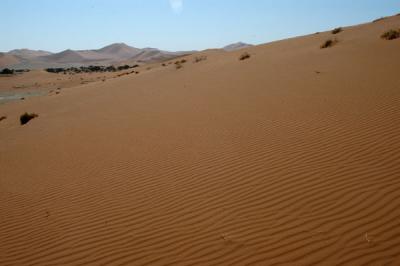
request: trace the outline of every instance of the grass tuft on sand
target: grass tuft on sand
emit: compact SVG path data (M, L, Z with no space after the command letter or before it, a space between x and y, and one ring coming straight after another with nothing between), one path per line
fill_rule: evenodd
M320 47L322 49L329 48L333 46L338 43L338 40L336 39L329 39L325 41Z
M333 29L331 33L333 34L337 34L343 31L343 28L339 27L337 28L334 29L334 31Z
M400 37L400 30L394 30L392 29L386 32L381 35L381 38L387 40L392 40L396 39Z
M246 52L242 54L239 58L240 61L242 61L250 58L251 57L249 53Z
M201 55L203 56L196 56L194 59L194 63L196 63L207 60L207 56Z

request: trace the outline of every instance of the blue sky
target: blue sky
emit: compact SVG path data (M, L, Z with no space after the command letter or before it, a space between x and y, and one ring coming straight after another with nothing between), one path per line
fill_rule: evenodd
M17 48L41 49L57 52L67 49L86 49L99 48L115 42L123 42L136 47L154 47L166 50L196 50L220 47L239 41L257 44L330 29L339 26L343 26L367 22L380 17L400 13L400 0L240 0L76 0L0 0L0 16L2 25L0 40L0 51L6 51Z

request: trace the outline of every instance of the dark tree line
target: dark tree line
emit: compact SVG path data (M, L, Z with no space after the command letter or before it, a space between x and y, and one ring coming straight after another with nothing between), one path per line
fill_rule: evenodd
M127 65L122 65L124 66L117 66L119 67L111 66L83 66L79 67L61 68L49 68L45 69L47 72L52 73L80 73L101 72L114 72L138 67L140 65L135 65L131 66Z
M15 69L4 68L1 72L0 70L0 74L12 74L17 73L28 72L31 70L27 69L21 69L13 70Z

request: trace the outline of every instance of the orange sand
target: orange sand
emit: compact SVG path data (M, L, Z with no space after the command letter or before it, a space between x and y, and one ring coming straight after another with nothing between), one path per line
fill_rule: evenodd
M188 61L178 71L173 64L164 67L158 66L139 75L130 75L65 90L56 97L46 96L0 105L0 114L8 117L0 123L0 265L400 265L400 40L386 41L379 38L382 33L392 28L400 28L400 17L391 17L379 22L344 28L343 32L335 36L340 42L331 48L319 49L320 45L333 35L329 32L311 35L249 48L231 53L210 51L207 60L193 64L194 55L186 57ZM23 126L19 125L19 115L26 111L36 113L40 116ZM245 51L251 55L250 59L239 62L238 57Z

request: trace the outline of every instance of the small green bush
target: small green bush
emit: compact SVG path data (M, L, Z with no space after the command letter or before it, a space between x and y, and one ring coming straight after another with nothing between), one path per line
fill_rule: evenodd
M38 115L34 113L27 113L27 112L23 114L20 117L20 121L21 125L23 125L27 124L30 120L35 118L39 116Z

